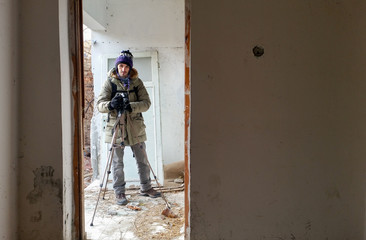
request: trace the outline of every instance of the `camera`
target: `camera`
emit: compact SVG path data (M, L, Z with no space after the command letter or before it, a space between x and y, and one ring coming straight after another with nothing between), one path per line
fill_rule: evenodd
M124 104L125 105L129 104L129 97L127 92L119 92L115 94L117 95L115 96L121 96Z
M119 98L120 100L121 98L121 103L118 109L116 109L120 112L123 112L128 107L130 103L129 101L129 97L127 92L118 92L115 97Z

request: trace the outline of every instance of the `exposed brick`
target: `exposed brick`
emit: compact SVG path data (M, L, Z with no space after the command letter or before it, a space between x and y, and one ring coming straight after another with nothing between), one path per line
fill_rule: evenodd
M94 104L94 82L91 65L91 41L84 41L84 97L85 95L84 102L84 121L83 119L84 127L84 163L83 161L84 169L84 173L88 173L92 172L90 160L90 130L91 120L93 116ZM84 182L84 185L87 185L89 183Z

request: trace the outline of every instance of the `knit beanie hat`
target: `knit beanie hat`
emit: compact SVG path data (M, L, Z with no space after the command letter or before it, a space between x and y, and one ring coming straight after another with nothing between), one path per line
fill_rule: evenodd
M127 65L132 69L133 65L133 57L132 53L128 50L123 50L117 58L115 62L115 68L117 71L118 67L117 69L118 64L123 63Z

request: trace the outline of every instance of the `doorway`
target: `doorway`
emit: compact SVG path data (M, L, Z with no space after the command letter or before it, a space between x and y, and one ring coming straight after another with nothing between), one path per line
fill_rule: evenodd
M146 11L146 24L139 20L140 28L144 25L149 29L154 28L155 23L158 30L165 26L160 35L152 36L150 31L143 31L147 36L151 37L152 41L141 41L141 33L135 31L128 27L125 32L117 33L115 23L119 19L114 17L121 4L128 4L129 9L134 8L133 4L142 5L138 3L115 1L104 2L106 6L100 6L102 1L83 1L84 6L83 13L92 24L92 36L90 40L91 46L91 68L93 80L94 99L84 96L86 110L94 109L93 114L94 121L100 121L95 126L89 124L89 129L103 129L103 122L106 116L100 116L99 120L95 108L95 99L98 94L97 90L105 79L106 73L113 63L116 56L122 49L130 49L135 57L136 66L139 70L140 77L147 80L145 84L153 101L152 110L146 113L147 124L152 125L148 128L148 147L149 161L151 158L159 180L164 186L170 184L164 177L164 166L180 161L186 160L185 147L186 116L185 111L187 102L186 95L185 71L184 64L185 60L184 23L184 0L167 3L148 2L144 1L145 5L140 11ZM90 157L91 164L98 167L92 169L92 174L88 173L90 178L90 184L98 180L105 167L102 160L108 151L108 147L105 143L101 148L98 144L96 148L91 136L89 149L83 154ZM174 34L164 35L168 38L165 42L159 37L176 28L169 20L170 16L176 19L179 14L181 23L178 27L181 31L176 37L179 41L174 44ZM129 184L132 189L138 185L136 177L131 174ZM113 210L113 203L107 210L110 214L109 218L113 219L114 214L119 212ZM102 131L99 131L96 142L103 142ZM161 14L157 14L152 10L159 4ZM105 15L101 16L96 9L106 9ZM125 232L123 237L128 239L131 233ZM183 233L185 210L181 214L183 218ZM151 70L147 71L147 66L151 66ZM87 216L85 220L85 227L88 221ZM132 168L131 173L137 173ZM124 36L118 38L120 33ZM134 163L129 165L134 168ZM184 195L182 201L184 206ZM131 37L134 33L136 37ZM98 157L93 159L93 155Z

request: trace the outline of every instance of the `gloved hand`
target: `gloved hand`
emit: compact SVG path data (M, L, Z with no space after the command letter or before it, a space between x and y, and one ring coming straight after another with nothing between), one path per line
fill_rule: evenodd
M110 110L115 110L113 109L119 110L123 110L124 108L124 104L123 97L121 95L117 94L110 102L108 106L109 111Z
M128 96L124 98L124 107L126 111L131 112L132 112L132 110L129 99L128 100Z

